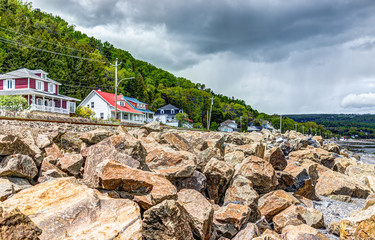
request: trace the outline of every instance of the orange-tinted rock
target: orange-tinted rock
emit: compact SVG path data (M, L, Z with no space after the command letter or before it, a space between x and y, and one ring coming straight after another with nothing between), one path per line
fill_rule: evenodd
M58 146L54 143L50 146L51 147L45 148L46 156L49 157L57 159L58 158L63 157L63 153L62 155L61 151Z
M284 154L280 147L275 147L267 151L264 157L265 160L271 163L275 170L284 170L287 165L287 162Z
M252 239L258 236L259 236L260 233L257 226L253 223L251 223L249 222L242 230L238 232L234 238L231 240L245 240Z
M196 168L196 164L197 160L195 155L189 152L185 151L176 151L172 149L166 147L162 148L163 147L158 147L148 153L146 159L146 164L151 171L161 174L170 179L190 177L193 173Z
M181 205L177 201L173 200L166 200L159 204L154 206L146 211L145 211L143 215L142 230L143 240L162 240L166 239L181 240L194 240L191 228L189 224L189 217Z
M94 144L98 143L108 137L112 135L113 135L110 131L102 129L97 129L87 132L85 132L80 135L80 139L85 142L89 144Z
M232 152L225 154L224 159L224 161L231 165L232 167L236 167L235 166L242 163L245 158L245 154L241 151L235 151L233 152Z
M340 154L340 148L341 150L340 146L333 143L330 143L322 145L322 148L330 152L337 153L335 154Z
M175 187L164 177L158 174L153 173L132 168L113 160L109 160L102 163L101 170L102 168L101 176L102 188L110 190L119 189L136 196L135 201L138 201L141 206L146 209L167 199L175 199L177 192Z
M281 236L277 233L268 229L266 229L261 236L251 239L254 240L284 240L282 236Z
M317 193L318 194L323 196L336 195L344 195L361 198L366 198L370 193L370 189L356 180L350 177L340 173L332 171L327 171L321 175L315 188Z
M329 240L329 238L328 237L321 233L316 229L309 226L305 224L301 224L296 226L294 225L290 225L283 228L282 233L285 236L287 240Z
M27 144L23 139L22 141L19 137L12 135L0 135L0 156L3 156L15 154L21 154L33 156L37 153L32 149L32 147L31 146Z
M63 157L58 159L57 163L57 167L58 167L65 172L76 177L79 175L80 171L81 168L84 162L84 160L81 154L67 154Z
M290 159L294 161L302 161L306 159L309 160L313 161L317 163L321 164L326 167L332 169L332 168L334 164L334 159L333 155L329 152L323 149L319 148L313 148L311 149L302 150L291 152L289 155Z
M220 198L224 193L227 185L231 179L233 175L234 171L233 167L227 163L223 161L218 160L214 158L212 158L207 164L203 172L205 175L207 179L207 189L210 200L211 199L216 203L218 202Z
M293 195L283 190L277 190L272 192L271 192L262 196L258 201L258 205L259 211L260 211L262 216L265 216L267 220L271 220L271 218L283 210L294 204L300 202Z
M56 178L67 177L68 175L58 168L58 167L51 163L52 162L56 162L56 160L50 157L47 157L43 159L43 160L39 174L38 181L39 183L43 182Z
M375 204L356 212L349 217L341 220L340 223L340 239L346 240L353 239L375 239Z
M255 190L260 193L266 193L274 189L278 184L276 175L274 169L270 163L256 156L252 156L244 160L245 162L239 170L238 174L243 176L250 180L253 184Z
M240 151L244 153L245 157L254 156L256 156L260 158L263 158L265 153L265 145L261 143L252 143L254 144L240 145L241 146L233 145L232 146L228 145L225 148L225 154L236 151Z
M219 235L224 237L233 238L235 234L239 231L249 218L250 213L249 210L250 210L247 206L236 204L230 203L226 206L220 207L214 214L214 226Z
M159 141L159 143L168 145L175 150L179 151L183 151L194 152L193 148L190 145L185 139L178 134L176 133L169 132L162 135Z
M196 237L200 239L205 239L205 240L210 238L210 233L212 225L213 215L214 211L209 201L200 193L192 189L182 189L178 194L178 202L186 211L190 219L190 222L193 227L193 232Z
M335 161L333 168L333 170L341 173L345 174L346 170L349 166L353 166L357 165L357 163L354 159L348 158L336 158Z
M250 207L253 204L257 204L257 201L259 197L258 193L252 188L252 184L251 181L244 177L240 175L234 177L231 184L228 188L225 193L224 203L234 202L242 204Z
M9 156L8 156L1 160L0 165L0 176L19 177L21 177L29 179L29 180L33 178L38 174L38 170L36 165L32 158L31 157L27 155L18 154L14 154Z

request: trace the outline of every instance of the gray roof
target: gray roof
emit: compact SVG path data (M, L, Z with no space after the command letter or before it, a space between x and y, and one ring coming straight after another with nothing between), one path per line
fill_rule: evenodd
M47 77L44 79L36 75L38 73L48 74L45 71L41 70L30 70L26 68L22 68L20 69L3 74L0 75L0 79L20 78L33 78L33 79L45 81L53 83L59 85L61 85L62 84L58 82L51 79Z
M159 110L167 110L176 109L180 109L170 104L169 104L167 105L166 105L158 109Z

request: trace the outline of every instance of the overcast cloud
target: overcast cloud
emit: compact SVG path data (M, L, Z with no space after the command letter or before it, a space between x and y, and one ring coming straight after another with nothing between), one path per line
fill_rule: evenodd
M342 112L375 113L375 13L375 0L287 0L192 0L188 1L168 0L139 0L135 1L125 0L32 0L33 7L58 15L75 25L76 29L128 51L135 57L193 81L203 83L216 92L242 99L255 108L266 113L338 113Z

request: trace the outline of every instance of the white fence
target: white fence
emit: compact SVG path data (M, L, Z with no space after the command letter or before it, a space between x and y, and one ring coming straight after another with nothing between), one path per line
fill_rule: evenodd
M40 111L47 112L58 113L65 114L69 114L69 109L57 108L58 107L47 106L41 105L31 104L31 109L29 110Z

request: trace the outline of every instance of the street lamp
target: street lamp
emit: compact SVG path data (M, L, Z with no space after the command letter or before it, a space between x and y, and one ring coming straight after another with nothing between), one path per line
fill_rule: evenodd
M117 89L119 84L124 80L130 79L134 79L135 77L124 78L118 81L117 80L117 72L116 70L115 86L115 120L117 120ZM116 69L117 71L117 68Z

